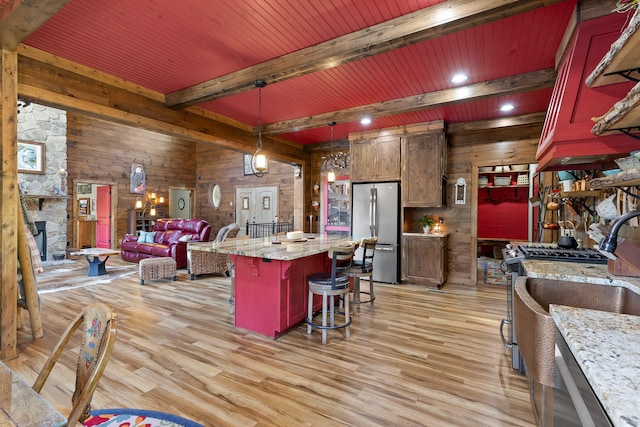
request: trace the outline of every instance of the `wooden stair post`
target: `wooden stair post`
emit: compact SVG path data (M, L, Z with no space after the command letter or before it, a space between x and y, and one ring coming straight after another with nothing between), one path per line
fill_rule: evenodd
M33 338L39 338L43 336L43 332L41 319L36 288L36 281L31 259L31 255L27 241L26 230L27 232L21 208L18 214L18 259L21 267L23 287L31 324L32 334Z

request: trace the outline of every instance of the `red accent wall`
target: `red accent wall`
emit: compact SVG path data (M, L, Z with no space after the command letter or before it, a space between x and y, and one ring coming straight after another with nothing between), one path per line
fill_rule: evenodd
M499 239L528 240L527 236L528 228L527 224L528 192L528 188L508 188L488 187L478 189L478 238L483 239Z

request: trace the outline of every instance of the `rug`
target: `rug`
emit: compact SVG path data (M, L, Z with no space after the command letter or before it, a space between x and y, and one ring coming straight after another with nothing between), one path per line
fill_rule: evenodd
M487 284L502 285L507 286L507 277L501 268L501 260L500 260L480 256L477 260L478 272L478 281Z
M111 259L108 260L106 266L107 275L87 277L88 265L85 259L73 260L65 260L65 262L57 262L44 266L44 273L36 275L36 287L38 292L42 293L58 291L100 284L110 283L115 280L123 279L138 273L138 265L134 263L124 263L116 258L112 264Z
M204 427L203 425L187 419L171 414L148 410L128 409L120 409L93 410L90 417L84 423L84 427L184 427Z

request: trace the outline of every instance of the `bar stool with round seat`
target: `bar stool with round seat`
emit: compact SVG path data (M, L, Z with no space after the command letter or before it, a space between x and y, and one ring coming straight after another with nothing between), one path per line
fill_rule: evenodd
M307 333L311 333L312 329L315 328L322 330L322 345L326 344L327 334L327 330L341 328L345 328L345 335L348 339L350 335L350 327L351 321L349 309L349 300L348 295L350 291L350 279L348 272L351 267L355 245L352 245L329 248L328 255L331 260L331 271L318 273L312 275L307 278L309 290L308 299L308 314L305 321L307 324ZM335 324L335 297L340 296L345 297L344 322L339 324ZM313 299L314 295L321 295L322 299L322 311L313 313ZM320 313L322 314L322 324L313 323L313 318ZM330 319L329 324L327 320L328 315Z
M351 268L349 269L348 274L353 280L353 299L352 304L356 305L369 303L373 310L375 297L373 281L373 261L376 245L378 240L377 237L371 237L369 238L363 238L360 243L358 251L355 253ZM361 278L365 278L368 277L369 285L369 291L362 291L360 287ZM368 299L364 300L360 299L362 294L368 295Z

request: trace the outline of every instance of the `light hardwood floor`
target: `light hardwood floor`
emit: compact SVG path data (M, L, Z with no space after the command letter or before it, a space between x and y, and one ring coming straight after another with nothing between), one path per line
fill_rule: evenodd
M275 340L234 328L228 305L229 278L210 276L190 281L185 270L178 270L178 281L156 280L140 286L137 274L126 280L41 295L45 337L33 341L25 314L25 329L19 332L19 357L4 362L32 383L55 342L80 308L92 301L105 301L115 308L118 318L118 335L114 351L93 400L93 408L133 407L174 413L211 426L534 426L526 380L513 372L497 328L506 311L506 288L492 285L470 286L447 284L439 291L410 285L377 284L375 312L362 305L354 319L349 340L340 331L330 331L327 345L322 347L318 330L309 335L303 325ZM66 353L42 393L57 406L68 406L74 379L75 354ZM108 263L124 263L116 257Z

